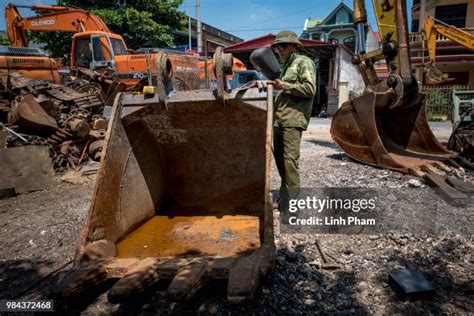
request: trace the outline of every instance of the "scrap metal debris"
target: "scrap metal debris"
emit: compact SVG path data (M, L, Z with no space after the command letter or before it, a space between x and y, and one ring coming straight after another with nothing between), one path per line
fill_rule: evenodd
M431 298L434 293L434 289L432 285L426 280L422 274L416 271L404 269L398 269L389 273L389 278L388 282L394 289L403 299L414 300L424 298Z
M96 161L100 159L108 121L102 116L104 101L100 87L95 83L79 79L63 84L54 84L39 80L33 80L13 72L9 77L9 83L3 85L0 94L0 98L5 106L1 109L8 114L3 116L3 120L9 126L1 125L10 134L6 142L6 147L15 147L29 145L48 146L54 169L57 173L62 173L69 169L76 170L90 159Z
M327 257L321 246L320 242L316 237L315 244L323 260L322 267L323 269L328 270L334 270L339 269L342 267L340 265L334 262L331 262Z

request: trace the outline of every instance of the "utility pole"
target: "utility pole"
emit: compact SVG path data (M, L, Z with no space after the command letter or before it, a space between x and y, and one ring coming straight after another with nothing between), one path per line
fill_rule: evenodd
M202 53L203 46L202 37L202 29L200 12L201 10L200 0L196 0L196 9L197 29L197 38L198 54L201 55Z
M412 32L420 32L426 15L426 2L425 0L421 0L420 3L419 19L418 28L417 30L412 30Z
M188 20L188 33L189 31L188 42L189 50L192 50L192 23L191 16L192 0L189 0Z

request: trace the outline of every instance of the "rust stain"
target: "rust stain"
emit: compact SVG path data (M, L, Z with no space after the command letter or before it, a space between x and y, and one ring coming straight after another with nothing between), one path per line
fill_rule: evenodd
M259 228L259 218L255 216L225 216L221 217L209 216L177 216L173 217L158 215L153 217L120 241L117 245L118 258L142 257L180 256L185 255L226 256L233 256L258 249L260 245Z

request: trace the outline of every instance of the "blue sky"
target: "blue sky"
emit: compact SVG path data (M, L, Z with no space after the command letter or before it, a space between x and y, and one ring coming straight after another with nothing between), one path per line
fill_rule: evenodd
M285 29L290 29L300 34L304 25L305 19L309 17L314 18L324 18L341 2L334 0L247 0L233 1L211 0L201 0L201 17L203 21L226 31L244 39L250 39L265 35L269 33L276 33L280 30ZM185 12L189 12L194 18L195 14L194 8L189 11L189 0L184 0L182 7ZM345 3L352 7L352 1L345 1ZM191 0L194 6L195 0Z
M342 1L338 0L235 0L231 1L227 0L201 0L201 17L202 21L213 26L233 34L244 39L250 39L265 35L269 33L276 33L280 30L285 29L291 29L300 34L306 18L324 18ZM55 4L57 0L0 0L0 7L4 8L8 2L12 2L18 4ZM195 0L184 0L180 9L195 18ZM368 6L370 24L376 29L375 21L370 3L372 2L367 0ZM5 25L4 14L0 14L0 29L5 29ZM25 9L20 12L27 17L32 13ZM407 7L411 8L412 0L407 0ZM343 1L350 7L352 7L352 1ZM191 9L189 5L191 2Z
M0 0L0 6L1 10L0 17L0 30L4 30L6 29L5 24L4 9L8 3L13 3L19 5L23 5L44 4L48 4L48 5L57 3L57 0ZM28 16L32 14L30 10L26 9L20 9L20 13L25 16Z

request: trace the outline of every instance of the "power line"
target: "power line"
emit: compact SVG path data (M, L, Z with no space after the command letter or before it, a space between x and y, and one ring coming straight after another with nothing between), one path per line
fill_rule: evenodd
M308 11L309 10L314 8L313 5L312 7L301 10L300 10L296 12L291 13L280 16L265 20L261 21L251 24L246 25L246 26L250 26L259 25L268 22L278 19L294 15L304 12Z
M241 32L256 31L275 30L280 30L284 29L289 30L299 30L303 28L300 26L290 27L286 26L282 26L280 27L262 28L249 29L245 29L227 30L223 30L226 32Z

